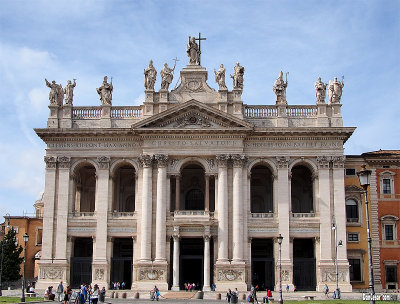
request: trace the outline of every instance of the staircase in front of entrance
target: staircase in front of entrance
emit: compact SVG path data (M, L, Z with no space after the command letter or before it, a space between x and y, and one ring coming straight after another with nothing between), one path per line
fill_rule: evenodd
M161 296L164 298L167 299L196 299L198 294L198 292L196 291L171 291Z

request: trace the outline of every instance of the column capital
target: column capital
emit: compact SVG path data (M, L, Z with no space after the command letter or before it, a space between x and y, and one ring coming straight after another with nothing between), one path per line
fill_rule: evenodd
M229 155L227 154L218 154L220 155L216 155L217 166L220 167L227 167L227 162L229 158Z
M157 162L157 164L159 168L162 167L162 168L167 166L168 164L168 155L164 154L156 154L154 157Z
M318 156L317 159L318 168L321 169L329 169L329 164L331 160L331 157L325 156Z
M290 159L289 157L281 156L280 157L276 157L276 162L278 166L278 168L288 168L289 161Z
M55 156L44 156L44 160L46 164L46 168L48 168L55 169L56 167L57 160Z
M152 166L153 156L154 155L141 154L138 159L141 166L144 167L150 167Z
M236 167L244 167L248 160L247 156L238 154L234 154L230 156L233 162L233 166Z
M59 168L68 169L70 168L71 162L71 158L66 156L60 156L62 157L57 157L57 160Z
M110 160L111 160L110 157L105 156L101 156L97 158L97 161L99 165L99 169L107 169L109 168Z
M203 235L203 238L205 242L209 242L211 237L211 235Z
M342 156L338 156L332 157L333 167L334 168L344 168L345 157L344 155Z

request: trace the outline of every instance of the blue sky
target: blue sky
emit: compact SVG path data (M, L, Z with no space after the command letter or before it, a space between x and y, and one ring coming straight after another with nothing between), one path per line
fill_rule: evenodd
M245 68L243 101L248 104L274 104L273 83L281 70L290 72L287 99L289 104L315 104L314 83L319 75L325 83L336 77L346 76L342 100L342 113L345 126L354 126L358 128L345 145L345 154L355 154L382 149L400 149L399 128L400 100L398 96L400 87L400 1L346 1L266 1L108 1L99 0L93 1L40 1L2 0L0 14L0 148L2 173L0 177L0 214L22 215L23 211L33 212L33 204L44 187L44 163L45 145L34 133L33 128L46 126L48 114L48 91L43 78L65 85L68 79L77 78L74 106L101 105L95 88L101 84L104 75L112 76L114 86L113 105L138 105L144 99L143 70L152 58L157 71L161 70L163 63L173 64L172 58L178 57L177 71L187 64L186 47L188 36L200 33L208 39L202 45L202 64L209 72L209 85L216 88L211 72L223 62L229 75L238 60ZM232 89L232 82L227 78L228 89ZM158 74L156 89L160 87L160 78Z

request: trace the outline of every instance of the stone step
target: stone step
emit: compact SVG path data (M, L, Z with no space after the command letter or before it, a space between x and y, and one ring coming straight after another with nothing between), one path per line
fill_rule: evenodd
M197 291L187 291L189 292L183 291L171 291L163 295L163 298L168 299L189 299L196 298Z

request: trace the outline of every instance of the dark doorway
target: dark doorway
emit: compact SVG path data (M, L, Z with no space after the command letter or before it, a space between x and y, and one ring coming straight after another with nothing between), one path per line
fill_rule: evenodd
M196 164L189 164L183 168L181 172L181 176L180 189L178 189L181 194L181 200L183 200L179 206L184 208L184 210L205 210L205 174L204 170L200 165Z
M93 238L76 238L74 241L74 246L73 257L71 257L71 284L72 288L78 288L82 283L86 283L90 284L92 281L92 268L93 246Z
M251 184L250 188L251 194L251 213L264 213L273 212L273 180L271 171L267 167L259 165L251 169Z
M293 168L291 174L292 174L291 181L291 205L293 213L313 213L313 182L312 173L307 167L299 165Z
M125 288L130 290L132 282L132 271L133 249L133 242L131 238L115 238L113 246L113 254L111 266L111 282L125 282Z
M297 289L297 290L310 291L316 291L316 263L315 258L314 239L294 239L293 244L293 282Z
M252 286L259 286L259 290L265 290L267 289L274 290L275 281L274 278L274 266L273 247L273 243L272 239L252 239L251 248L252 278Z
M180 242L180 284L180 289L184 290L184 283L196 284L196 289L199 290L203 287L204 263L204 240L201 238L182 238Z

